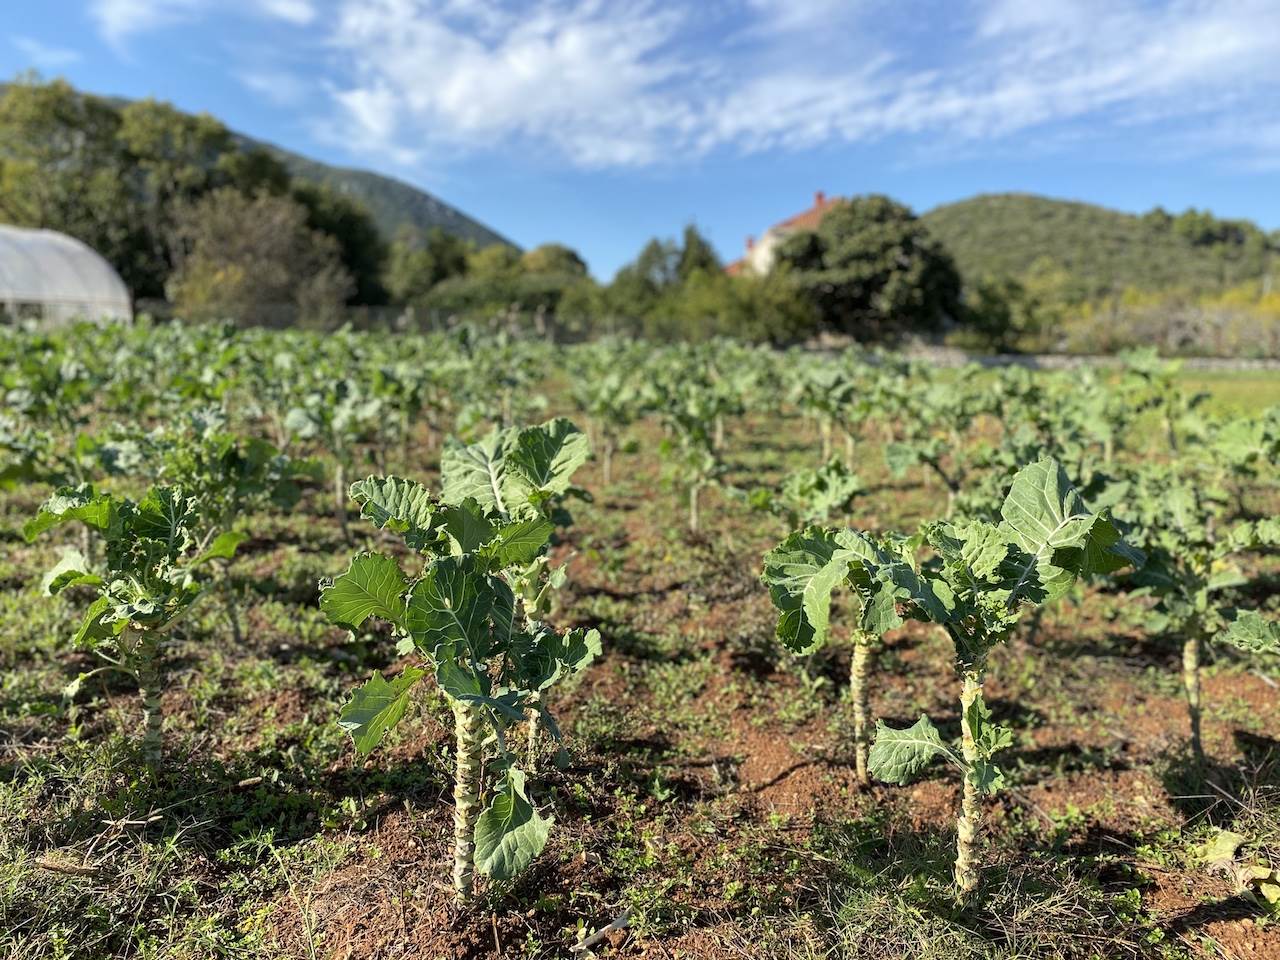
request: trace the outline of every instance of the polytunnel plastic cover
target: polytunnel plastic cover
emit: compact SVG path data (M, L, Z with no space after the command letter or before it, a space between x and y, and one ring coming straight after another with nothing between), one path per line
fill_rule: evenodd
M81 241L56 231L0 225L0 306L35 305L42 307L46 316L69 318L80 316L90 319L131 316L131 303L128 291L120 277L105 259Z

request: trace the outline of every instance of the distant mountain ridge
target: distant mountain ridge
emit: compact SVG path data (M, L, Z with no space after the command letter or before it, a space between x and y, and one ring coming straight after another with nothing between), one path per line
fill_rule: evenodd
M479 247L502 244L518 248L514 243L496 231L425 191L403 181L367 170L330 165L263 141L238 133L233 133L246 147L264 149L280 160L297 179L324 185L364 204L387 240L392 239L400 227L407 225L424 232L437 227L450 234L472 241Z

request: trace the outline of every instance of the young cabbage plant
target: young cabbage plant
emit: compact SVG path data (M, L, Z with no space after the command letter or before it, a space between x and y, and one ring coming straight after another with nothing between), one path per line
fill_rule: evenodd
M719 481L726 470L715 444L715 423L719 408L719 395L709 382L681 378L658 382L654 387L658 392L657 409L663 424L673 436L664 438L659 448L687 489L689 531L697 532L700 525L700 495L704 488Z
M892 729L880 721L869 759L872 774L881 779L902 784L938 755L952 760L963 772L962 808L958 818L954 881L961 899L970 898L978 884L977 844L982 816L982 797L1001 788L1004 776L994 760L997 753L1012 743L1012 731L994 723L981 695L990 651L1010 636L1024 611L1059 599L1077 579L1112 572L1141 561L1141 555L1124 543L1108 515L1089 511L1056 461L1044 458L1017 473L1001 511L1001 522L933 523L924 529L923 538L937 556L918 570L904 560L883 561L855 543L850 531L831 561L866 594L864 625L883 631L900 625L902 615L941 625L955 644L957 670L963 683L960 696L961 753L949 748L926 715L907 729Z
M527 774L507 745L506 731L532 708L538 710L547 729L559 735L542 693L558 680L586 667L601 649L598 631L558 632L545 625L526 623L518 613L519 602L503 571L529 565L546 546L554 527L544 518L508 521L493 518L471 497L456 505L443 504L417 483L392 477L363 480L353 492L374 524L398 532L410 548L425 556L421 574L408 577L394 558L374 553L358 553L345 573L323 588L320 607L336 622L357 630L372 616L391 623L401 654L416 653L421 661L389 681L377 673L342 707L339 723L351 734L358 751L367 754L404 715L414 686L431 675L453 706L455 738L454 889L463 903L473 898L476 868L498 880L513 877L526 867L545 845L552 821L537 812L527 790ZM482 792L483 771L490 771L488 797Z
M832 459L821 467L804 469L788 475L777 488L761 487L748 494L748 502L754 509L783 517L792 529L811 524L826 524L835 516L847 515L851 510L855 499L867 490L858 476L849 469L841 459Z
M791 534L765 556L762 578L779 613L776 635L780 643L794 654L807 655L823 647L830 635L830 610L834 589L842 584L849 588L857 608L855 625L851 631L850 693L854 709L855 770L860 784L869 785L869 679L875 647L879 644L887 625L897 625L893 618L886 619L872 605L876 600L874 593L854 576L853 557L860 556L877 566L911 562L907 541L897 539L881 540L849 530L811 526Z
M1143 593L1157 598L1149 626L1181 638L1183 683L1188 707L1191 749L1197 761L1203 762L1201 664L1205 644L1217 636L1236 636L1226 629L1235 612L1232 591L1248 582L1239 563L1244 554L1280 544L1280 518L1243 521L1224 529L1226 495L1203 477L1193 477L1165 466L1149 465L1129 475L1121 519L1129 524L1127 535L1148 555L1147 563L1129 579Z
M329 452L333 460L334 510L344 541L351 543L347 514L347 472L355 463L357 444L376 433L377 426L388 413L382 400L372 395L360 381L352 378L325 378L318 374L316 380L284 417L284 426L290 436L316 443Z
M507 730L530 715L531 738L539 726L559 741L560 733L548 706L552 684L585 668L601 651L598 631L556 631L541 620L558 577L547 573L546 553L557 526L570 522L562 500L573 491L571 475L591 453L584 437L569 421L555 420L536 427L497 429L477 445L448 444L442 460L442 493L438 498L418 483L393 477L371 477L352 486L352 495L373 525L399 534L426 565L417 577L408 577L393 558L371 553L358 554L345 574L323 588L321 606L331 619L355 629L373 615L391 623L402 654L416 652L422 661L389 682L378 673L343 706L339 720L365 753L404 715L412 687L431 674L454 707L456 740L454 886L460 900L473 897L475 867L499 879L520 872L544 846L551 822L536 813L526 786L531 767L522 767L508 746ZM492 772L487 799L481 792L483 770Z
M455 507L473 499L487 515L499 522L540 520L551 524L554 530L570 527L573 518L564 503L572 496L587 500L590 494L572 484L572 476L592 454L588 438L568 419L558 418L536 426L496 429L478 443L468 445L452 440L446 444L441 461L442 501ZM525 565L508 564L502 574L514 592L527 628L534 629L551 613L556 591L565 583L565 567L551 568L545 549ZM531 771L536 765L541 711L531 711L528 732L528 761ZM541 700L550 693L538 693Z
M574 371L574 380L571 391L575 404L590 420L590 427L601 457L601 481L607 487L613 483L613 459L623 446L624 433L644 412L647 397L641 387L647 349L639 344L609 341L578 346L571 355Z
M303 481L320 481L323 469L317 461L292 458L279 452L270 442L259 438L244 439L228 432L225 414L217 408L203 408L189 414L177 427L149 438L159 462L159 477L165 482L179 487L199 503L199 543L208 544L221 534L235 531L253 510L269 508L286 511L299 501ZM214 569L234 642L240 644L242 637L239 610L229 573L231 555L215 559Z
M101 568L92 568L78 552L69 550L45 578L45 588L50 595L81 587L92 596L73 641L106 661L106 666L82 675L67 689L70 696L91 673L112 670L122 671L137 680L143 703L141 752L148 769L158 771L162 757L162 695L165 678L164 645L173 627L203 592L209 562L232 556L241 539L239 534L227 531L201 547L195 532L202 525L198 501L177 487L155 487L138 503L97 491L88 484L58 489L23 528L28 542L52 527L77 521L96 530L106 547Z

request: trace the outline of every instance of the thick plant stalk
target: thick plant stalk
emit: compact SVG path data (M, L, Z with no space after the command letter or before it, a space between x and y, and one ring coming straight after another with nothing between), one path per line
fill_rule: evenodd
M454 823L455 829L453 882L458 902L467 903L473 898L475 861L474 835L476 822L480 811L480 782L482 765L483 721L479 712L474 706L454 701L456 750L454 795L455 805Z
M699 528L699 497L701 484L695 483L690 486L689 495L689 529L693 532L697 532Z
M163 741L162 734L163 717L162 704L162 666L160 662L159 636L151 631L140 631L134 653L136 660L140 694L143 707L143 731L141 741L141 753L147 768L153 773L159 770L162 762Z
M609 486L612 482L612 470L613 442L612 437L605 433L603 444L603 462L602 466L603 480L604 485Z
M539 740L541 729L539 710L534 709L530 716L527 737L527 771L531 773L535 772L537 767Z
M1205 757L1203 749L1201 729L1201 695L1200 666L1201 644L1199 634L1194 632L1191 636L1184 641L1183 652L1183 679L1189 715L1192 751L1197 762L1203 763Z
M978 788L966 774L963 783L962 809L957 824L957 849L954 867L954 880L960 900L967 900L978 886L979 872L975 861L982 816L982 803ZM977 750L967 718L969 709L982 693L982 678L980 668L965 670L961 698L962 753L966 766L971 768L978 759Z
M229 573L229 561L219 561L216 568L218 571L219 587L222 594L231 631L233 640L236 646L240 646L242 642L242 633L238 607Z
M351 539L347 519L347 499L348 495L345 478L345 466L340 458L335 465L334 480L335 514L341 530L344 542L350 543Z
M870 784L868 769L869 743L868 728L868 675L872 652L871 637L860 629L853 633L853 647L850 674L850 689L854 712L855 769L858 781L865 786Z

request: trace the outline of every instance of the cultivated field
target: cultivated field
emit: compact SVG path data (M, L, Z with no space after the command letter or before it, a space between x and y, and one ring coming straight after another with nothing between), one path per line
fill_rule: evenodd
M674 348L605 343L561 348L473 330L435 337L163 327L0 336L0 957L566 957L583 940L597 956L675 958L1280 957L1280 598L1277 381L1263 376L1188 380L1148 355L1110 373L936 372L892 358L771 353L726 342ZM351 482L389 475L420 481L418 486ZM1059 520L1043 543L1027 526ZM548 424L486 438L494 426Z

